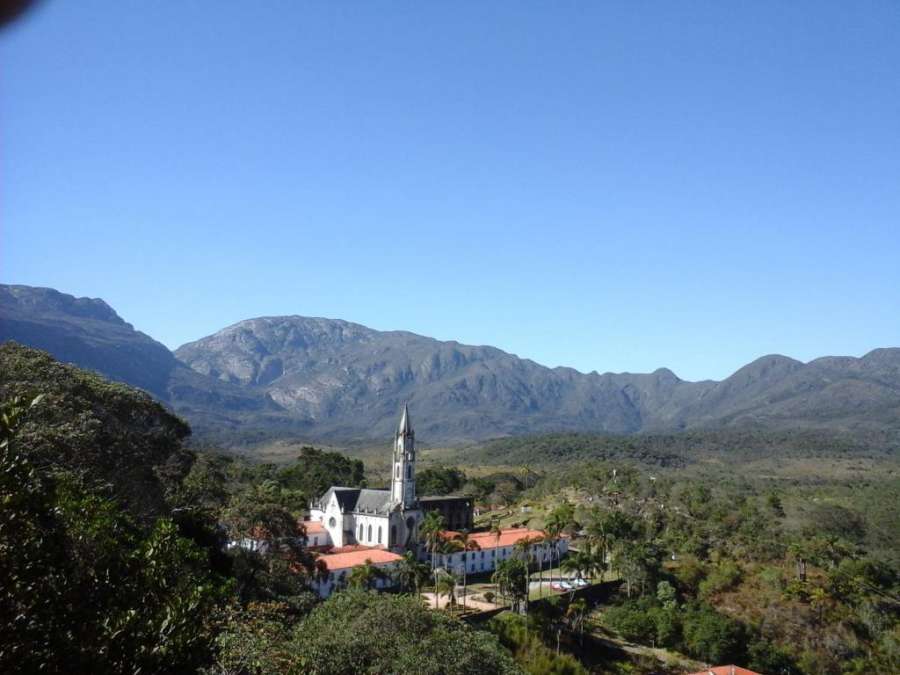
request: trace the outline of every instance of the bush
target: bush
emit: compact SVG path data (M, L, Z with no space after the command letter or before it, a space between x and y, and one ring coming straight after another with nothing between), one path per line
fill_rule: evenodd
M742 575L741 569L733 562L729 561L717 565L707 577L699 585L699 593L701 597L706 598L716 594L733 588L740 582Z
M683 643L686 652L695 657L711 663L727 663L741 660L745 638L743 626L707 607L693 607L686 612L683 621Z
M644 644L648 644L655 639L657 631L656 624L653 616L647 607L641 607L639 603L631 602L606 610L602 616L603 623L630 641Z
M652 612L652 616L656 632L656 646L675 647L681 642L681 624L679 615L677 611L673 609L668 610L660 608L655 608Z

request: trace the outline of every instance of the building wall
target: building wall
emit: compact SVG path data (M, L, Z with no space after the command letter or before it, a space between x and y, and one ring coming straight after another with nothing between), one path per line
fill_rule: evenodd
M474 524L473 511L473 501L469 498L459 498L449 497L445 499L424 499L419 502L423 512L434 511L442 516L445 528L451 530L471 530Z
M311 511L311 520L318 520L323 524L328 531L332 544L337 547L341 547L356 542L352 541L347 541L344 535L344 530L349 528L350 524L345 522L345 516L342 514L336 497L333 494L328 504L326 504L324 510L315 509Z
M307 540L306 545L310 547L322 547L331 545L332 541L327 531L322 533L307 534Z
M345 588L353 568L346 568L329 572L327 579L313 581L311 585L313 589L323 599L328 597L337 590ZM396 563L390 562L389 563L373 564L373 566L378 568L386 573L384 578L377 579L375 583L375 588L380 590L394 587L396 583L395 579Z
M368 546L382 546L387 547L389 532L389 519L384 516L354 514L351 516L345 516L351 524L355 542L361 544ZM379 541L379 530L382 532Z
M467 574L493 571L499 561L515 557L515 547L511 545L497 548L493 547L474 551L458 552L450 554L437 554L435 558L435 566L461 572L464 566ZM547 543L533 544L530 548L530 554L535 563L547 565L551 562L557 563L557 551ZM559 542L559 557L565 556L568 550L568 540L562 538Z

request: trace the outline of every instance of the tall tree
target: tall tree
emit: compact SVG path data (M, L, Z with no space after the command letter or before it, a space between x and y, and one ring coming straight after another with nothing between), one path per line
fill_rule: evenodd
M419 533L430 553L430 558L432 579L436 582L435 571L437 551L444 540L444 524L442 516L435 511L427 512L420 528ZM437 609L438 598L435 590L435 606Z

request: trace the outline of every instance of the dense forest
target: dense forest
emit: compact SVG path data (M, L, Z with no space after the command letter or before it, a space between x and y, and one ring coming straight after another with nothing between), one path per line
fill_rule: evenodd
M600 595L530 597L528 559L510 561L495 578L497 593L514 609L483 622L461 621L456 612L428 609L415 593L431 582L426 568L409 558L401 568L400 593L369 591L374 571L363 566L351 576L349 588L322 602L308 587L322 568L305 544L302 518L309 499L333 484L378 486L378 477L359 459L304 446L282 465L257 463L191 444L189 427L144 393L60 363L39 351L8 343L0 347L0 500L0 668L3 672L278 673L420 672L429 673L621 673L686 672L684 664L734 662L766 674L900 672L899 481L893 447L874 438L825 440L810 436L750 442L727 463L721 437L671 440L603 439L571 435L502 441L462 452L419 471L419 490L431 494L469 494L480 507L479 525L526 525L572 541L563 571L599 582ZM269 554L226 545L254 533L272 543Z

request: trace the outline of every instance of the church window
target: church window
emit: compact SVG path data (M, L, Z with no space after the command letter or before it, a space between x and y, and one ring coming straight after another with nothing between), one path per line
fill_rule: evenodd
M364 527L361 523L359 526L359 533L358 537L359 541L363 541L364 531Z
M372 528L371 523L368 527L368 532L367 530L368 537L368 541L371 542L372 540Z
M400 479L400 466L398 463L396 466L396 478Z
M377 541L377 543L380 544L382 543L382 528L380 525L378 528Z
M411 478L412 465L407 465L407 478Z
M336 519L332 516L329 520L329 527L334 528L336 525Z

